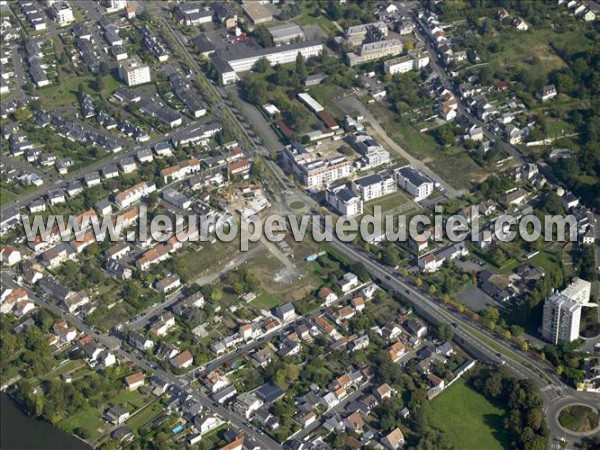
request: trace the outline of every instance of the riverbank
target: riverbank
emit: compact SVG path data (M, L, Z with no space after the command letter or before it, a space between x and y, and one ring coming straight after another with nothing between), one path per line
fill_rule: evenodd
M84 442L77 438L57 428L53 427L50 423L28 416L21 410L16 402L6 393L0 394L0 449L5 450L63 450L67 449L72 450L89 450L92 448Z

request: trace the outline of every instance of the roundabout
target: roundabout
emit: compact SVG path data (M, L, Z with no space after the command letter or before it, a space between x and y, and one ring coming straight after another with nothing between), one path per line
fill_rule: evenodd
M600 394L584 395L576 391L571 391L568 395L556 397L546 408L546 413L548 424L552 434L557 437L562 437L566 440L573 442L579 442L582 437L588 437L600 435L600 415L598 409L600 402Z
M559 411L557 420L560 426L568 432L583 436L591 435L600 430L600 417L598 413L598 410L590 406L582 404L573 404L563 408Z

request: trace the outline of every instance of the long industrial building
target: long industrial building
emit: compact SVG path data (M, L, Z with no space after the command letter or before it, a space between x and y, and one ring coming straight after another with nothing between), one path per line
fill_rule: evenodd
M213 65L219 73L220 79L223 85L233 84L239 80L238 73L245 72L251 70L258 60L264 57L269 61L271 65L291 63L295 62L299 52L306 59L320 55L323 49L323 45L319 42L315 41L309 41L307 42L299 42L273 47L265 48L255 47L243 44L231 45L225 49L219 50L213 55L212 60Z

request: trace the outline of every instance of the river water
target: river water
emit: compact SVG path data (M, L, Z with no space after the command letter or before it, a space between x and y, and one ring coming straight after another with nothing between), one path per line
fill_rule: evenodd
M3 450L90 450L91 448L86 444L73 436L58 429L46 422L28 416L22 412L8 395L2 393L0 396L0 448Z

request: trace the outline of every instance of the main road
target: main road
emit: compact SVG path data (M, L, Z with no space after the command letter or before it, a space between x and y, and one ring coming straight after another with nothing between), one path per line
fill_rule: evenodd
M480 359L506 366L519 377L532 380L539 388L545 403L545 411L549 427L554 438L575 441L581 437L570 434L558 425L557 414L561 408L569 404L580 403L597 408L600 403L600 394L586 393L577 391L563 383L551 367L525 352L513 348L507 343L491 334L486 330L465 320L457 313L448 310L426 293L412 283L401 278L395 271L383 266L361 251L349 245L334 239L330 244L334 249L353 261L360 261L373 277L379 280L381 284L399 293L432 322L454 324L456 341L472 353L476 353Z

